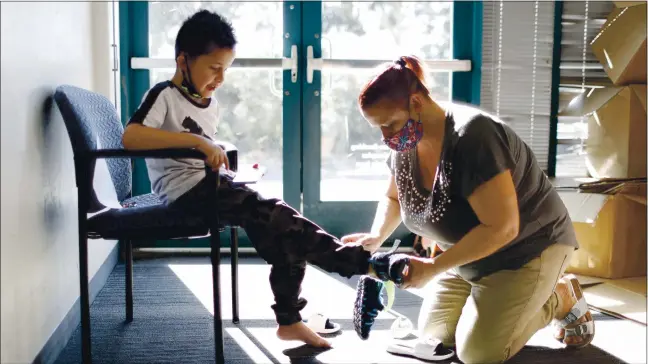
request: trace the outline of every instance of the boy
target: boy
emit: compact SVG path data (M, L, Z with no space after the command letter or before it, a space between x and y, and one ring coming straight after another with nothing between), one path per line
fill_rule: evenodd
M306 264L310 262L329 272L335 272L346 277L367 274L371 271L388 269L389 264L381 264L371 259L371 254L358 244L345 245L302 216L282 201L264 198L246 186L232 186L230 174L222 172L219 187L210 184L205 178L204 163L215 170L229 167L225 152L215 144L213 138L216 133L216 101L211 98L212 94L224 81L225 72L234 61L236 41L231 25L217 14L202 9L184 22L178 33L175 46L177 66L175 74L171 80L156 85L147 92L142 103L129 122L123 134L123 145L127 149L195 148L207 155L205 161L189 160L147 160L148 171L153 190L164 203L193 212L205 213L211 209L217 209L222 219L241 226L246 232L261 257L271 264L270 282L275 298L274 310L279 327L276 334L283 340L298 340L317 347L327 347L331 345L302 322L299 312L306 304L306 300L299 297ZM219 204L209 204L208 193L212 188L219 188ZM358 310L373 323L373 314ZM375 292L372 300L380 300ZM360 301L366 301L361 294Z

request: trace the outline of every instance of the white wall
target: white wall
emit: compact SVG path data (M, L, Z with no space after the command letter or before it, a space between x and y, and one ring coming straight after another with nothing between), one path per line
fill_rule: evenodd
M111 63L106 57L112 58L107 30L110 3L73 2L10 3L2 2L1 7L1 218L1 363L25 363L32 362L79 296L76 194L72 149L58 110L48 124L42 115L43 102L56 86L65 83L93 90L113 99ZM94 275L115 245L115 241L90 241L90 277ZM115 194L104 164L99 166L96 187L105 197Z

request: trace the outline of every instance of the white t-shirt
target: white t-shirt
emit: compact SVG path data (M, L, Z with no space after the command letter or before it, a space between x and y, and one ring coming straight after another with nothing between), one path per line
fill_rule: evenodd
M156 85L145 94L142 103L129 122L173 132L188 132L206 137L213 140L217 130L218 120L217 103L214 99L210 99L208 105L201 105L187 95L169 80ZM195 186L200 181L205 177L205 166L204 161L193 159L146 159L149 178L151 182L152 191L157 194L162 201L167 204L171 203Z

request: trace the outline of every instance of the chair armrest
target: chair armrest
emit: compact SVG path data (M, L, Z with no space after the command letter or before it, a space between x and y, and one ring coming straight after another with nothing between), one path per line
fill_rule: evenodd
M219 141L214 142L221 147L225 151L229 161L230 169L235 172L238 172L238 149L234 144L224 141L217 140Z
M156 158L160 159L169 158L176 158L199 159L204 160L205 156L204 154L196 149L182 148L167 148L165 149L143 150L111 149L100 149L90 152L90 155L95 158Z
M96 159L101 158L154 158L158 159L173 158L178 158L197 159L204 160L205 155L196 149L184 148L163 148L165 149L141 150L115 149L100 149L90 152L91 156ZM238 149L232 144L227 142L219 141L215 143L225 150L227 156L230 164L230 169L236 173L238 170Z
M234 144L224 141L218 140L214 142L227 152L234 151L238 151L238 149Z

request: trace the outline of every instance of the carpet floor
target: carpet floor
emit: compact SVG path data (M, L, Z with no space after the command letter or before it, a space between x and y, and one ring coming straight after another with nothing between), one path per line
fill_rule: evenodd
M117 265L91 307L93 363L214 363L211 296L211 268L207 257L179 257L136 261L134 267L134 322L125 323L124 265ZM274 316L270 306L273 301L268 281L269 267L257 258L241 258L239 265L240 325L232 324L230 269L229 261L225 258L221 267L223 316L225 331L225 355L227 364L260 363L374 363L378 364L417 363L421 361L391 355L384 349L391 339L389 329L396 316L387 312L380 313L369 341L362 341L355 335L352 324L352 307L357 279L348 280L309 266L304 283L303 296L310 302L303 312L304 318L316 312L323 312L342 326L342 332L331 338L335 347L326 351L317 351L294 342L282 342L276 338ZM566 350L552 338L550 328L539 331L521 352L509 362L530 364L541 363L563 364L574 363L634 363L645 362L646 329L640 325L595 313L597 336L593 344L581 350ZM398 290L393 312L409 317L415 324L422 299L418 294ZM81 363L80 329L78 328L57 359L56 364ZM456 357L443 363L459 363Z

